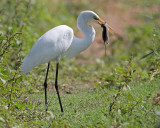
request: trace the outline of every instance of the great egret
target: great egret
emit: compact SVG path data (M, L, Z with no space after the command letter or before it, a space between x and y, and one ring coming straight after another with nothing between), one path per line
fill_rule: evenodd
M80 31L84 34L84 38L77 38L74 34L72 28L69 27L65 25L61 25L54 28L50 30L40 37L31 49L29 53L24 59L21 68L22 73L26 74L31 71L30 70L36 66L41 64L48 63L48 67L47 70L44 84L45 92L45 99L46 111L48 110L47 97L47 78L49 70L50 62L51 61L56 61L57 63L56 67L56 71L55 86L58 97L61 110L63 113L63 109L59 93L58 86L58 72L59 62L62 57L66 56L66 58L71 58L77 55L81 52L89 47L93 41L95 37L95 31L93 27L87 24L90 21L97 23L101 25L106 23L94 12L92 11L82 11L78 17L77 20L77 26ZM108 25L107 26L110 28Z

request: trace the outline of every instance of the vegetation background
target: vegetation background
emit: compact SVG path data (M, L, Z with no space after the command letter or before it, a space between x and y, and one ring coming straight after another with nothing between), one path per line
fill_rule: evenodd
M122 127L131 128L135 127L139 128L143 127L160 128L160 85L160 23L160 0L151 1L143 0L76 0L74 1L68 0L2 0L0 2L0 127L89 127L109 127L113 128ZM73 28L76 36L83 37L76 27L76 18L82 10L92 10L99 14L102 19L106 20L109 25L113 27L114 32L110 37L110 43L107 48L107 56L104 56L104 48L101 36L102 29L97 25L93 24L97 32L95 41L88 49L74 59L68 60L62 60L59 73L59 83L61 96L64 107L64 113L60 112L59 104L54 87L55 63L53 63L49 74L49 88L48 86L49 95L48 99L49 103L49 112L45 112L43 83L47 65L41 65L35 68L26 76L20 73L20 66L24 57L28 54L32 46L40 36L50 29L58 25L65 24Z

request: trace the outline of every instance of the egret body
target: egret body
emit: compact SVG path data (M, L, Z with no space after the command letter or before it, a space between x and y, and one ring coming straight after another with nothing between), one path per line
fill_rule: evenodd
M56 71L55 86L57 93L60 105L61 110L63 113L63 109L58 89L58 72L59 62L62 57L71 58L77 55L89 47L93 41L95 37L95 31L93 27L87 24L90 21L100 24L100 25L105 23L97 14L92 11L84 11L82 12L81 12L77 19L77 26L79 30L83 33L84 37L82 38L77 38L74 34L72 28L69 27L65 25L61 25L54 28L50 30L40 37L35 44L34 44L29 53L24 59L21 68L22 73L26 74L31 71L34 67L41 64L48 63L48 67L47 69L46 76L44 84L45 92L45 98L46 112L48 108L47 101L47 78L49 70L50 63L51 61L55 61L57 62Z

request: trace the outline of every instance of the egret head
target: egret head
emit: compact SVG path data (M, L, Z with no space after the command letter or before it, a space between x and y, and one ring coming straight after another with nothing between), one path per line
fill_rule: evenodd
M112 30L112 28L103 20L94 12L92 11L82 11L80 15L79 14L78 19L81 19L78 21L82 21L82 20L87 23L91 21L92 22L98 23L99 25L106 24L108 28ZM110 33L112 32L110 31L109 31Z

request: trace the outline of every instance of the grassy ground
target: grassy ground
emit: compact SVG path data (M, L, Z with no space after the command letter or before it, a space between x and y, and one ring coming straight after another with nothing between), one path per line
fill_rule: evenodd
M37 94L30 95L31 102L34 102L38 107L38 112L42 112L45 116L38 125L46 127L52 126L53 127L111 127L159 127L159 116L160 110L159 112L160 106L156 106L154 97L156 93L160 90L159 84L160 80L154 80L156 81L136 82L130 83L130 86L123 88L120 92L118 98L114 100L115 93L115 89L111 88L112 89L103 89L105 90L95 88L91 89L92 88L75 88L72 90L72 94L61 93L61 96L64 109L64 113L61 114L58 101L57 96L55 92L49 94L49 110L48 114L45 114L44 99L44 94L41 92ZM110 110L112 102L115 102L111 110ZM76 93L78 89L81 93Z
M118 0L111 1L99 0L99 3L95 0L67 1L57 1L53 0L43 1L33 1L23 0L9 1L2 0L0 7L0 96L0 127L108 127L115 128L119 127L130 128L135 127L139 128L144 127L160 127L159 117L160 115L160 107L159 103L160 99L160 89L159 85L160 75L159 71L160 67L159 39L160 35L159 12L159 0L152 1L138 0L130 1L124 0L116 1ZM76 28L76 19L81 10L94 10L114 28L114 34L110 36L110 44L107 48L107 55L105 58L103 43L101 37L101 28L93 24L97 32L95 40L91 47L75 58L71 60L62 60L60 65L59 76L59 87L64 109L64 113L60 112L58 100L54 87L55 69L55 63L53 62L49 73L48 84L48 93L49 111L45 113L44 96L44 90L43 85L47 64L40 65L32 70L27 76L20 74L19 70L22 60L28 53L36 40L44 33L55 26L62 24L66 24L74 29L77 36L82 36ZM139 62L139 59L152 51L154 53Z

